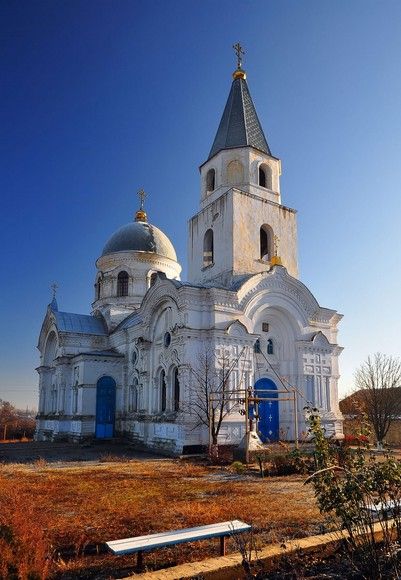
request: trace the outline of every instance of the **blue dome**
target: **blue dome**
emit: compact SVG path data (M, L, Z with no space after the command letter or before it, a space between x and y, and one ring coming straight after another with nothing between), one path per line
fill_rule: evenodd
M123 226L113 234L104 247L102 252L102 256L118 252L128 252L132 251L139 252L149 252L177 261L176 252L169 238L158 228L144 221L135 221Z

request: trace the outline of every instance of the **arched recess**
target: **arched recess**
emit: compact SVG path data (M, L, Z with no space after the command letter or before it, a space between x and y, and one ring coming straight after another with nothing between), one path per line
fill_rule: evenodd
M283 308L263 305L255 314L252 319L255 334L261 334L260 339L261 349L264 356L270 355L269 361L274 364L281 364L282 361L297 361L297 340L301 339L302 335L302 329L299 324L299 320L296 320L292 314ZM269 333L261 332L262 323L267 320L269 321ZM292 372L296 372L295 366Z
M116 382L111 376L103 376L97 381L96 390L96 414L95 437L99 439L103 439L112 438L114 435L116 396Z
M259 235L260 243L260 259L264 261L270 261L273 255L274 241L274 234L272 228L267 224L263 224L260 228L260 237Z
M209 169L206 175L206 193L210 193L215 190L215 169L211 168L212 169Z
M241 162L237 160L233 160L228 164L227 169L227 180L229 184L233 185L237 185L243 183L244 179L244 170L243 166Z
M270 166L264 163L259 165L258 172L258 182L260 186L270 190L272 189L272 170Z
M44 366L52 366L55 358L57 346L57 335L53 330L48 336L46 342L44 353L43 362Z
M133 411L134 412L138 411L139 399L139 385L138 378L134 377L132 382L130 386L129 395L129 399L128 403L129 411Z
M117 296L120 297L128 296L128 292L129 276L127 272L126 271L122 271L118 273L117 284Z
M208 229L205 233L204 237L203 246L203 267L207 267L213 265L214 261L214 235L212 229Z
M250 283L256 276L252 277L240 290L239 295L239 306L247 317L252 320L254 325L260 322L272 313L276 313L280 319L287 320L293 329L296 336L300 339L304 328L309 326L310 312L316 311L319 306L311 294L302 283L297 282L297 284L288 284L288 288L281 280L280 290L269 285L279 278L273 275L268 279L258 275L262 281L258 284L254 284L253 289ZM312 298L316 305L312 304ZM268 313L266 308L269 308Z
M173 324L173 320L175 320L178 313L177 307L175 303L166 299L165 301L154 307L153 315L149 325L150 337L154 345L164 349L164 337L166 332L170 330ZM153 355L157 354L154 350Z
M266 398L271 400L263 401L258 404L258 432L263 442L267 442L278 441L279 437L279 405L277 387L273 380L266 378L260 378L255 384L254 388L257 395L261 398Z

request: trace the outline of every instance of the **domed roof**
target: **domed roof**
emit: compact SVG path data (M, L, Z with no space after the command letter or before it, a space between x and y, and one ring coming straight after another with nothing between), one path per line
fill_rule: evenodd
M103 249L102 256L117 252L127 252L131 251L148 252L154 253L172 260L177 261L176 252L170 240L161 230L145 221L135 221L120 227L110 238Z

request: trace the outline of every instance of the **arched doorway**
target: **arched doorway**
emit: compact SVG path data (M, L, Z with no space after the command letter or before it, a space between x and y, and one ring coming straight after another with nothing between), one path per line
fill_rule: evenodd
M113 378L108 376L104 376L99 379L97 383L96 402L96 421L95 436L99 439L112 438L114 435L115 411L116 401L116 384Z
M259 434L263 442L279 441L279 419L278 396L277 387L271 379L265 378L260 378L255 385L255 396L277 399L275 400L264 401L259 403L258 414L259 415L258 428Z

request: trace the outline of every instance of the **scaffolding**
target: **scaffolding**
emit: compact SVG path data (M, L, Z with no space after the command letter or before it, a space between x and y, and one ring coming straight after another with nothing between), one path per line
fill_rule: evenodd
M249 463L249 446L250 434L253 430L253 421L258 421L259 417L259 404L264 402L273 401L278 403L286 401L292 402L294 413L294 439L296 450L299 446L298 429L298 390L294 387L283 390L269 389L257 389L256 394L254 388L250 387L245 389L228 390L223 392L217 391L212 391L209 396L208 405L209 418L211 417L212 403L226 404L233 403L244 406L244 408L239 410L239 414L244 416L245 422L245 462ZM209 455L212 451L212 421L209 419ZM279 397L281 394L286 396Z

